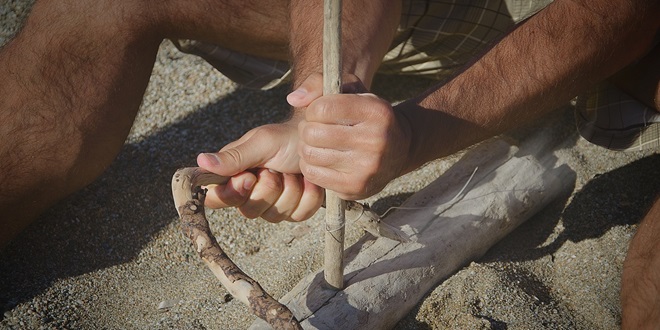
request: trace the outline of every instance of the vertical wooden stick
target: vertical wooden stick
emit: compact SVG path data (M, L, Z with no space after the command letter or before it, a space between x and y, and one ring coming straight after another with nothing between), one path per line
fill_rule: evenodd
M330 190L326 190L325 244L324 259L324 276L327 283L333 288L339 290L343 289L344 285L343 277L344 257L345 202ZM323 75L324 95L341 93L341 0L324 0L323 59Z

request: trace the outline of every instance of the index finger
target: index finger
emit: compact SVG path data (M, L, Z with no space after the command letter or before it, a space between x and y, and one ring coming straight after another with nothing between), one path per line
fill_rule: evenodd
M305 112L305 121L329 124L351 125L355 124L357 119L351 105L351 100L354 99L354 95L333 94L321 97L310 104Z

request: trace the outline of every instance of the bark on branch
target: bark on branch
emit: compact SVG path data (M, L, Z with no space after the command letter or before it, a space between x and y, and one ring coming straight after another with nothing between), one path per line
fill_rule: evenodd
M276 329L302 329L298 321L289 309L269 295L258 283L243 272L227 255L219 245L211 231L205 215L204 207L205 191L201 186L212 184L223 184L227 182L227 178L203 171L199 168L182 168L175 173L172 180L172 189L174 201L182 223L182 229L185 235L191 240L192 246L222 284L234 297L247 305L250 311Z

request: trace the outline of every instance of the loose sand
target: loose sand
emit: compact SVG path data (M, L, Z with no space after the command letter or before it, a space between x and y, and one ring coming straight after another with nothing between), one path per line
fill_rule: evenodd
M86 188L54 206L0 254L0 329L242 329L254 320L241 303L232 299L196 256L180 232L170 194L170 179L177 167L194 165L197 152L217 150L252 127L287 118L286 87L265 92L242 89L218 73L201 59L179 53L167 40L161 47L141 111L121 153L104 175ZM620 323L619 280L627 246L644 211L660 188L660 155L651 152L617 153L593 146L577 136L569 105L538 125L555 125L553 138L565 141L557 154L578 173L572 194L554 202L490 250L485 257L466 266L439 285L398 324L396 329L616 329ZM240 266L276 297L281 297L305 275L322 267L322 212L304 223L269 224L264 221L243 219L234 209L209 211L209 219L222 245ZM368 200L378 212L399 204L447 169L455 158L437 161L391 183L384 191ZM378 76L375 85L375 92L395 102L424 89L432 82L421 79ZM29 5L28 1L4 0L0 2L0 44L5 42L14 34ZM349 244L363 235L357 228L349 226L347 233Z

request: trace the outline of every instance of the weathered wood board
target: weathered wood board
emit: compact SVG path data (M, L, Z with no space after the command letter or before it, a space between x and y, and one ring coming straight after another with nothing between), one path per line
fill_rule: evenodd
M411 242L403 243L384 238L365 237L346 250L345 287L341 292L325 288L322 271L307 276L280 300L290 308L305 329L381 329L393 326L413 308L428 291L462 267L484 255L488 249L555 198L572 190L576 174L566 165L560 165L548 150L541 137L519 148L501 139L486 142L470 150L444 174L428 186L410 197L401 207L383 219L410 236ZM255 329L268 328L266 324L259 320L251 327ZM539 158L533 155L545 152L548 156Z

